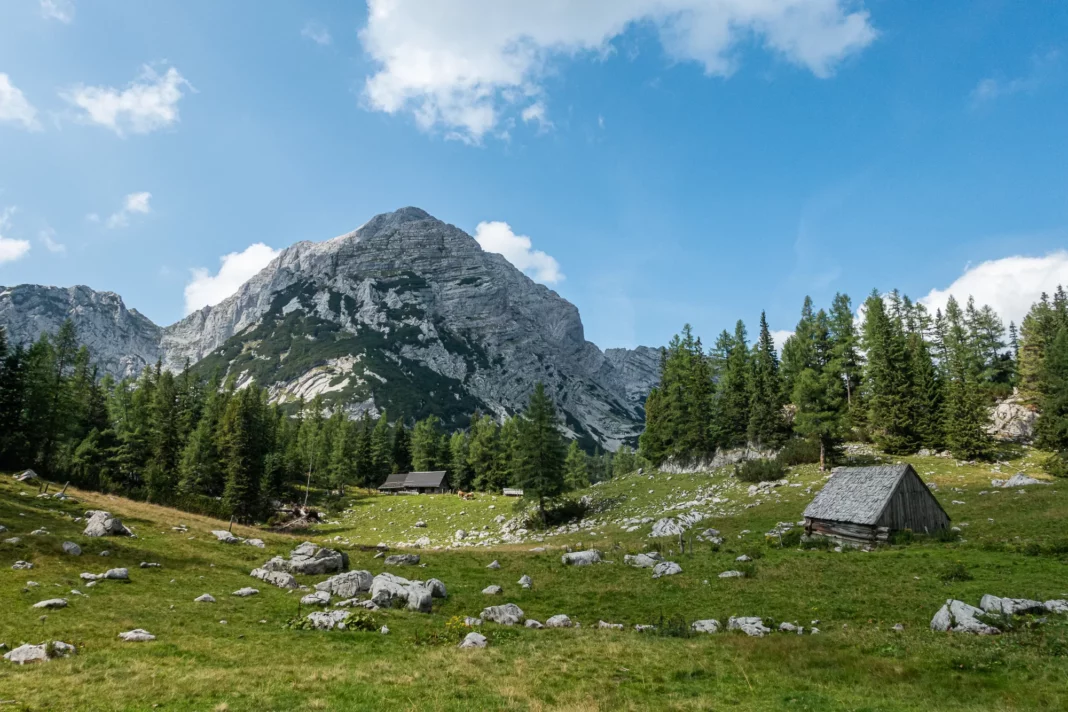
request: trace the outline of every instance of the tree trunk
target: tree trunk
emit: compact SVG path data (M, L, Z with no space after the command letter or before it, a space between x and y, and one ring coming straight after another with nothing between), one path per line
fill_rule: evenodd
M820 440L820 472L825 472L825 444L822 438Z

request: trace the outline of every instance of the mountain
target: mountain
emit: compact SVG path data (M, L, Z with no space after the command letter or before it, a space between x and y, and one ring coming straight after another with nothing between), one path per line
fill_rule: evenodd
M320 394L328 405L340 404L354 415L366 410L418 418L434 413L451 426L462 425L476 409L501 416L521 410L535 382L543 381L561 410L568 429L584 442L613 449L636 438L644 421L642 405L658 374L659 352L650 348L601 350L586 340L577 308L553 291L531 280L498 254L484 252L471 236L415 207L375 217L357 230L325 242L300 242L290 247L227 299L160 330L134 310L126 311L117 295L76 288L17 287L0 296L0 320L17 340L71 316L80 330L99 336L90 346L110 372L125 375L160 356L166 368L179 371L188 363L205 375L217 371L236 377L240 385L252 380L269 388L274 401L286 403ZM53 292L79 294L77 305L54 297ZM22 309L15 309L13 297L23 289ZM23 310L49 316L29 319Z
M76 325L80 341L89 347L95 362L104 373L109 373L118 378L137 375L146 365L153 364L162 356L160 345L162 330L146 317L133 309L127 309L121 298L113 292L98 292L84 286L65 288L31 285L21 285L13 287L0 287L0 324L6 328L11 344L35 341L42 332L55 333L66 319L72 319Z

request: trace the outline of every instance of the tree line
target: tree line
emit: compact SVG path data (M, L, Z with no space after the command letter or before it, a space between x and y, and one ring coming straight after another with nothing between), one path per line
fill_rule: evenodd
M646 428L640 440L640 455L655 463L704 459L719 450L748 447L774 451L795 437L818 445L821 467L847 437L871 441L889 454L912 454L922 449L947 450L960 459L984 459L993 455L993 441L987 431L989 405L1019 388L1023 402L1040 412L1036 444L1057 453L1050 461L1051 472L1068 460L1068 343L1068 297L1059 286L1052 299L1043 293L1018 329L1011 322L1007 331L994 310L970 300L963 306L951 296L945 308L932 314L924 306L895 291L886 294L872 293L862 305L863 319L857 319L849 296L837 294L828 309L815 310L812 300L806 297L795 331L784 343L780 360L763 313L756 342L750 345L744 322L738 321L733 332L723 331L708 351L687 324L662 352L659 383L646 401Z
M386 412L374 418L367 411L356 419L340 408L326 409L320 396L288 408L270 402L268 390L253 383L237 385L234 379L204 378L188 367L176 375L156 365L145 369L136 379L99 378L88 348L78 342L75 327L68 320L55 335L44 334L33 344L9 346L0 327L0 470L33 468L52 478L79 486L211 514L252 519L268 516L272 502L298 501L311 490L343 493L347 487L377 487L393 472L446 470L453 489L496 491L514 485L549 498L637 467L635 452L586 454L573 440L568 448L561 433L554 405L539 385L525 412L499 421L487 414L474 414L469 428L448 434L434 415L410 425L402 418L392 421Z

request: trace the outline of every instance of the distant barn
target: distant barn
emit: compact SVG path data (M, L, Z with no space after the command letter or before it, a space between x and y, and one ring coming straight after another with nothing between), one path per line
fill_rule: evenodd
M378 487L379 491L389 493L418 493L443 494L449 492L446 471L435 471L431 472L419 472L403 473L390 475L384 483Z
M804 512L805 532L810 535L821 535L851 543L886 542L891 532L907 529L917 533L932 533L948 528L951 519L910 464L845 468L836 471Z

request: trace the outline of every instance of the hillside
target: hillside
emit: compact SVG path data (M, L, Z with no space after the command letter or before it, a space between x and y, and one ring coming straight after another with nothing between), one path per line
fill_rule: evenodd
M37 488L0 479L0 521L19 542L0 542L0 603L7 612L0 640L10 648L24 641L62 640L78 646L77 656L23 667L0 664L0 696L26 709L119 709L223 710L412 708L427 709L707 709L711 700L734 709L895 710L938 710L1063 709L1068 703L1063 681L1068 671L1068 616L1053 616L993 638L929 631L931 615L950 597L976 603L984 593L1044 600L1067 597L1068 494L1060 483L1005 490L992 489L991 478L1038 471L1038 455L1025 451L1022 457L996 466L961 463L946 458L907 458L935 490L964 537L956 541L915 540L866 552L781 547L763 535L781 522L794 522L825 479L810 466L793 468L782 486L751 489L720 472L670 476L630 474L585 491L604 511L546 535L519 532L509 525L513 501L487 494L468 501L446 496L392 497L360 492L324 524L298 538L235 526L235 535L265 539L266 549L219 543L209 532L225 523L114 497L77 491L73 502L34 498ZM287 552L305 538L346 551L352 568L444 581L449 597L434 600L432 614L395 610L372 613L381 632L289 630L281 626L298 612L297 596L248 576L250 569ZM566 614L582 628L536 630L485 623L480 629L490 641L484 650L457 650L466 631L457 619L505 602L517 603L531 619ZM737 632L682 636L694 619L752 616L800 623L806 635L776 633L754 639ZM649 539L651 520L691 510L708 516L693 529L718 528L724 544L698 543L681 555L675 538ZM87 539L73 519L89 508L105 508L122 517L137 539ZM372 546L428 536L415 569L386 566ZM681 564L682 573L658 579L623 563L623 556L652 549ZM586 567L564 567L559 558L567 548L599 548L608 562ZM104 581L87 589L78 574L129 566L131 582ZM124 643L115 636L140 626L158 637L150 643ZM31 604L60 595L69 606L41 614ZM720 571L744 567L751 577L721 580ZM67 539L82 545L80 558L61 552ZM244 599L229 594L248 585L260 594ZM600 620L626 625L624 630L597 629ZM634 624L657 625L659 632L636 633ZM31 561L33 570L11 570L15 560ZM515 584L522 574L534 580L528 591ZM301 576L298 582L310 586L327 576ZM204 592L216 597L214 604L192 602ZM502 585L502 595L483 595L488 585ZM160 563L162 568L138 568L141 561Z
M659 355L655 349L602 351L586 340L578 309L551 290L532 281L498 254L484 252L472 237L414 207L377 216L355 231L324 242L302 242L291 246L229 298L161 330L113 295L78 286L67 290L26 285L0 290L0 321L14 342L33 340L71 317L105 371L117 377L132 375L159 357L169 370L181 370L188 362L204 375L219 371L269 388L276 403L322 395L327 406L342 405L352 414L388 409L392 417L420 418L435 413L451 426L462 424L476 409L502 416L520 411L534 383L543 382L559 406L569 431L589 446L598 445L613 450L626 441L634 444L644 418L643 402L658 375Z

